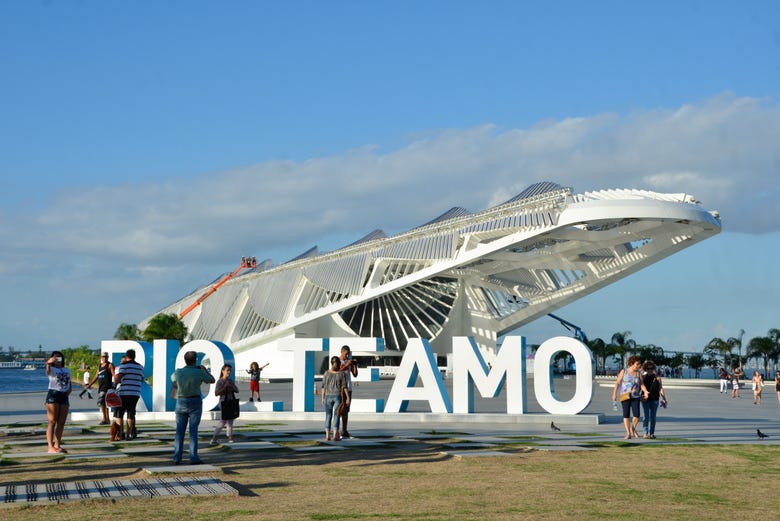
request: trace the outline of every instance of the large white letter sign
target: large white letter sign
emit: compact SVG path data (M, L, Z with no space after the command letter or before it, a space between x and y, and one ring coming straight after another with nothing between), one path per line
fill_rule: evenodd
M145 380L152 375L153 346L147 342L128 340L105 340L101 342L101 351L109 354L109 360L113 363L115 367L119 366L121 359L125 354L127 350L132 349L136 351L136 362L144 366L144 380L141 385L141 398L139 402L139 410L153 411L153 396L152 389Z
M582 343L574 338L566 337L554 337L541 344L535 355L534 380L534 388L537 401L542 408L552 414L577 414L583 410L590 404L593 393L593 359L591 351ZM573 356L576 366L576 383L574 396L567 402L559 401L555 395L553 382L552 365L553 356L560 351L565 351Z
M328 359L334 356L340 356L342 346L346 345L349 346L353 356L372 356L381 355L385 349L384 338L338 337L331 337L329 340L330 345ZM382 412L384 408L385 399L361 399L353 397L350 407L350 411L355 412ZM378 368L375 367L371 368L360 368L357 377L352 377L352 382L376 382L380 380Z
M220 376L221 367L225 364L229 364L235 368L235 362L232 351L228 346L221 342L200 339L188 342L179 351L176 358L176 367L183 367L187 364L184 360L184 354L188 351L195 351L198 355L196 365L201 365L203 358L208 358L210 363L210 371L212 375L217 380ZM210 411L219 406L219 397L214 394L215 383L209 385L209 388L203 400L203 411ZM170 374L167 381L170 386Z
M314 412L314 376L315 352L327 351L329 347L328 339L304 338L287 338L279 340L279 351L293 351L293 386L292 411L301 412Z
M452 406L441 375L438 369L433 352L427 339L410 338L389 395L385 412L406 412L409 401L414 400L428 401L432 413L452 413ZM423 383L422 387L415 387L418 375Z
M170 392L171 383L170 377L174 370L180 345L178 340L160 339L153 341L154 358L147 358L153 378L153 411L174 411L176 400L170 397Z
M463 414L474 413L474 385L476 384L481 396L497 398L505 382L507 387L506 404L508 414L523 414L527 411L525 359L525 337L506 337L498 351L492 367L488 368L472 337L453 337L453 392L454 412Z

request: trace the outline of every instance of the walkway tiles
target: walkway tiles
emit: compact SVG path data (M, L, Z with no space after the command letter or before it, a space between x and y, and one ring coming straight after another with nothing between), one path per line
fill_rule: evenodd
M72 500L117 498L213 495L238 495L238 491L214 476L187 476L185 477L155 478L123 480L82 481L38 484L34 483L19 485L13 484L0 487L0 502L6 505L26 503L30 504L51 503Z

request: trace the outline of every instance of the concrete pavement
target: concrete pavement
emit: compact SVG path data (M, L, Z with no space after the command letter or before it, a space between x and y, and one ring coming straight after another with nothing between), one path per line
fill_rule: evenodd
M577 441L583 441L582 434L592 434L602 439L622 440L623 433L621 414L612 411L611 392L612 381L598 379L594 386L593 400L582 414L574 416L552 416L544 412L534 400L532 381L528 385L528 415L505 415L505 390L495 400L477 397L475 401L476 415L431 415L426 403L411 402L408 413L354 413L350 415L350 431L357 436L375 433L406 435L422 431L440 430L466 432L479 436L520 435L569 436L577 433ZM666 391L670 399L669 409L659 409L656 433L660 441L679 443L780 443L780 404L772 386L765 387L762 406L752 405L752 391L744 389L740 400L733 400L720 393L713 380L679 381L664 379ZM290 411L292 400L292 384L288 382L261 385L263 402L283 402L280 412L256 412L255 404L242 404L242 416L237 422L273 421L276 425L269 425L269 429L276 431L295 430L322 430L324 421L319 398L315 400L315 413L294 413ZM46 421L43 403L45 393L21 393L9 395L0 393L0 425ZM93 426L99 419L95 400L81 400L73 393L69 422ZM392 384L389 379L378 382L361 383L355 388L354 398L387 398ZM556 379L555 388L560 399L565 400L573 394L573 380ZM155 414L139 412L139 426L146 420L173 424L173 413ZM213 426L218 415L217 411L210 420L205 414L202 428L204 432ZM551 420L562 429L560 433L550 431ZM240 396L248 396L247 384L242 382ZM759 441L756 428L770 437Z

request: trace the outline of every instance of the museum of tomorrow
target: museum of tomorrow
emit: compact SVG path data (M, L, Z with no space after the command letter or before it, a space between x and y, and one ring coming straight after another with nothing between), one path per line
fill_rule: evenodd
M275 266L268 260L228 280L183 318L193 339L216 340L232 347L238 367L247 367L251 360L271 362L263 376L290 377L292 353L279 349L279 342L294 338L335 338L348 337L383 338L386 351L403 351L410 338L426 338L435 354L448 354L455 336L469 336L488 361L496 353L496 338L721 231L719 214L704 209L691 195L658 193L627 188L578 193L552 182L537 183L504 203L474 214L456 206L427 224L390 237L378 230L341 249L320 254L316 247L288 262ZM173 303L159 312L180 314L195 302L214 282ZM144 328L151 316L139 325Z

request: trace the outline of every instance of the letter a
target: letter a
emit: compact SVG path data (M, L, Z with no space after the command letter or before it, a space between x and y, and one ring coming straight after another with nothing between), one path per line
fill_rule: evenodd
M427 339L410 338L403 356L399 370L390 392L384 412L406 412L410 400L428 401L432 413L452 413L452 406L430 345ZM414 387L419 375L422 382L422 387Z

